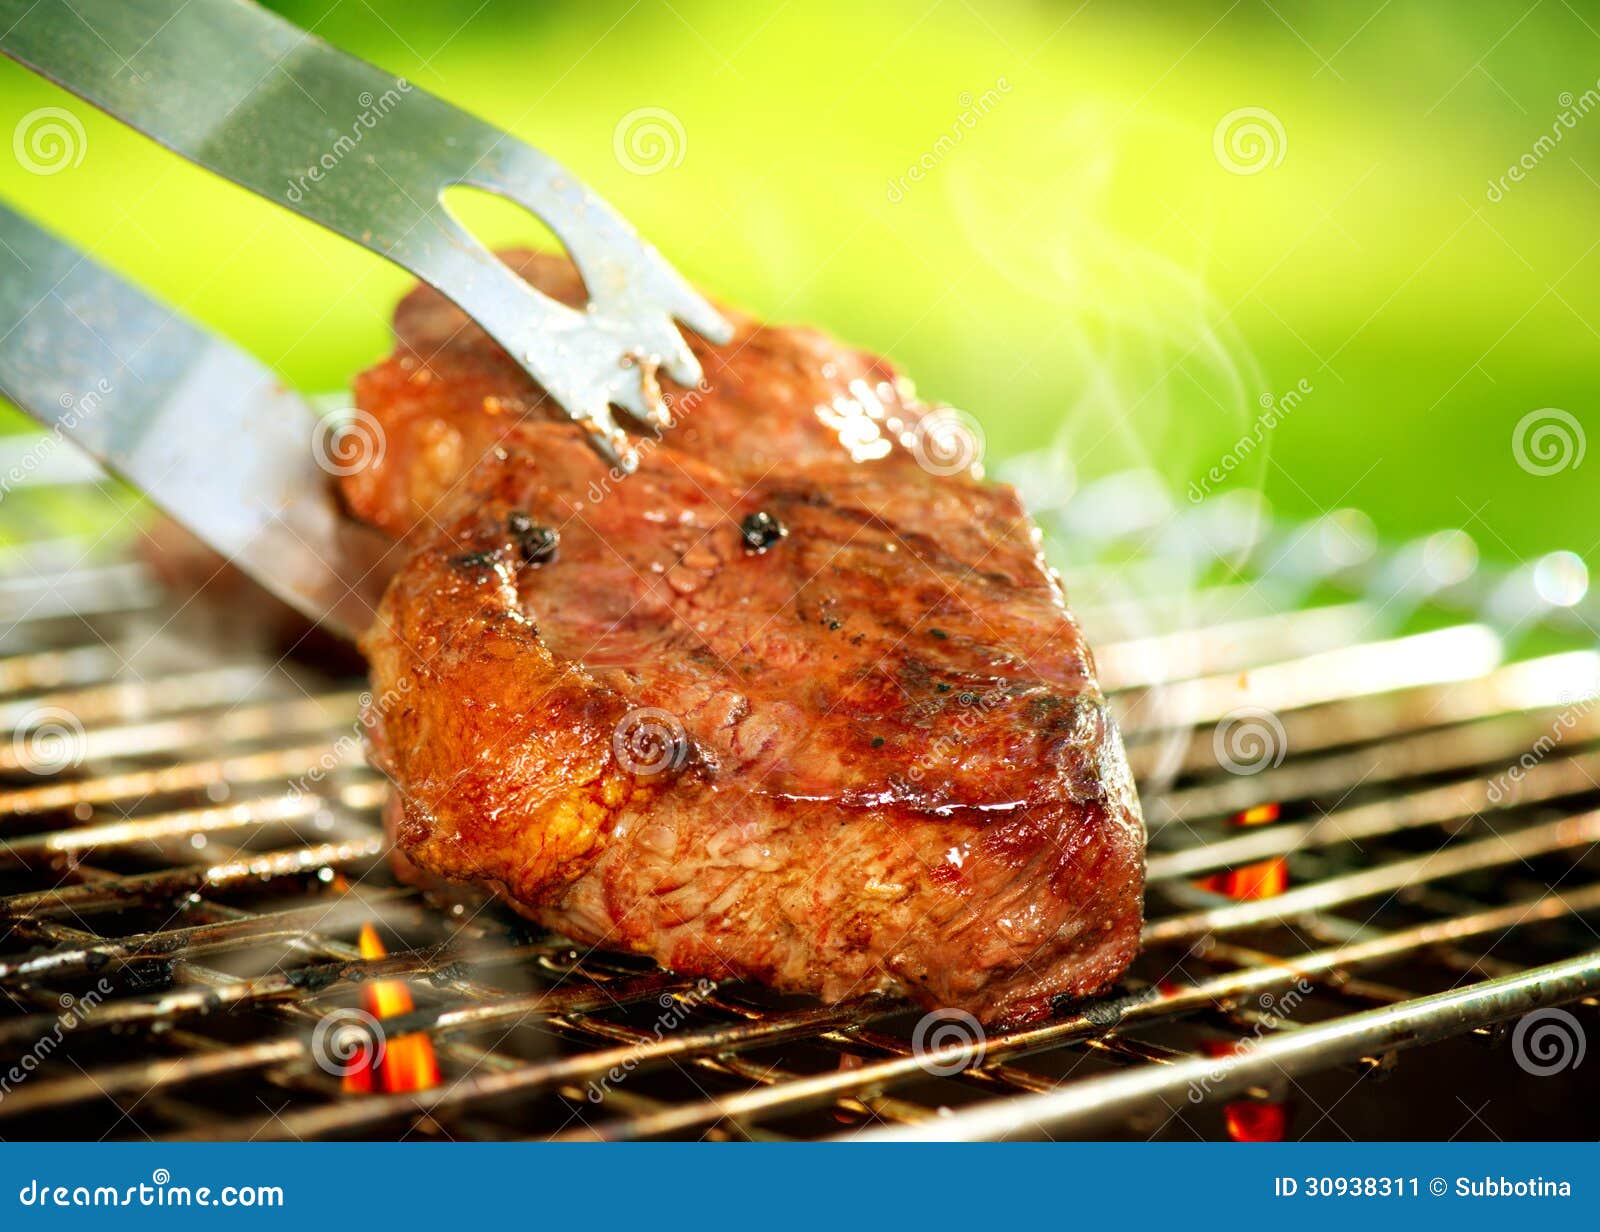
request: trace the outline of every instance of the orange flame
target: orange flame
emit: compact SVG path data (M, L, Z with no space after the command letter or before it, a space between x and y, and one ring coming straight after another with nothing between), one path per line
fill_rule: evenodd
M1289 879L1286 858L1275 858L1209 876L1196 882L1199 887L1239 900L1259 900L1277 896L1287 891ZM1272 1142L1285 1140L1289 1122L1289 1105L1282 1101L1247 1100L1226 1103L1223 1108L1224 1124L1230 1139L1239 1142ZM1279 819L1280 809L1276 802L1252 807L1234 815L1230 824L1240 828L1273 823ZM1231 1055L1239 1050L1239 1043L1222 1043L1207 1045L1206 1050L1210 1056Z
M1223 1107L1224 1125L1231 1140L1238 1142L1272 1142L1285 1140L1289 1123L1289 1105L1283 1101L1261 1100L1244 1100L1226 1103ZM1206 1055L1213 1057L1223 1057L1236 1054L1241 1048L1241 1042L1215 1041L1203 1045Z
M422 1090L438 1085L441 1077L432 1043L426 1034L412 1033L388 1040L377 1069L382 1091L392 1093ZM411 991L402 980L374 980L362 988L363 1008L379 1020L411 1013L415 1007ZM360 930L358 945L362 958L373 959L386 957L387 951L372 924L366 923ZM344 1077L343 1088L346 1092L363 1093L376 1089L372 1065L364 1065Z
M1240 1142L1279 1142L1285 1139L1288 1126L1288 1109L1286 1104L1279 1102L1234 1102L1224 1106L1225 1125L1231 1139Z
M1196 883L1201 888L1241 901L1264 899L1281 895L1288 887L1287 863L1280 857L1269 860L1205 877Z
M1287 891L1289 879L1286 860L1280 856L1268 860L1204 877L1195 882L1197 887L1240 901L1263 899L1277 896ZM1269 803L1252 807L1236 814L1230 820L1233 826L1243 828L1276 822L1280 815L1279 804Z
M1231 819L1232 825L1244 827L1268 823L1278 820L1280 815L1280 806L1276 803L1267 803L1251 807L1234 815Z

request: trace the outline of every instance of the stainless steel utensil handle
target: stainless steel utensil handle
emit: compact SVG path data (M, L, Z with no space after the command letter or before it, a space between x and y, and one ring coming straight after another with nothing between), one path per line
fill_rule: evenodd
M699 367L673 322L675 317L714 341L728 337L727 324L620 216L546 155L408 83L342 52L245 0L0 0L0 49L192 161L322 224L406 268L450 297L491 334L590 434L613 465L629 455L608 404L653 419L652 374L657 364L683 385L700 380ZM573 310L533 290L472 237L441 205L441 192L461 184L513 199L545 221L566 244L591 294L587 311Z
M360 441L343 442L269 368L223 339L199 329L74 248L0 205L0 392L51 430L38 447L46 451L69 441L136 485L185 527L301 612L353 640L372 623L386 580L400 558L387 540L343 516L333 494L330 475L350 472L340 462Z

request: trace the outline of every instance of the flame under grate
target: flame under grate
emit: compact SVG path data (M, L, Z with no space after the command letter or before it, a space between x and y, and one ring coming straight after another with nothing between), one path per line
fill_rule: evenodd
M1008 1034L875 997L827 1008L742 985L688 980L614 953L580 953L483 902L432 899L395 881L384 858L381 781L363 764L355 710L363 682L272 657L209 650L128 553L89 542L9 548L0 569L0 992L0 1138L809 1137L898 1131L949 1136L1397 1136L1483 1132L1482 1100L1537 1091L1547 1137L1582 1134L1596 1070L1579 1065L1600 990L1600 707L1600 653L1560 643L1516 647L1488 624L1393 608L1355 585L1324 599L1329 576L1294 582L1170 576L1100 557L1068 572L1143 790L1152 837L1145 951L1117 994ZM1537 1048L1509 1024L1559 1005L1566 1053ZM1436 1121L1416 1112L1418 1089L1439 1106Z

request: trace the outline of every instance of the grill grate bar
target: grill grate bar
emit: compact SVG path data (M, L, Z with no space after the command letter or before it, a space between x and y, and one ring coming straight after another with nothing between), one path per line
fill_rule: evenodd
M1345 701L1317 704L1301 710L1283 709L1274 712L1284 727L1284 746L1298 755L1399 737L1494 717L1527 716L1539 710L1558 711L1580 721L1591 707L1573 702L1572 681L1591 680L1600 688L1600 656L1586 651L1521 661L1469 681L1411 687ZM1191 733L1176 733L1184 743L1179 768L1192 773L1216 769L1213 729L1203 727ZM1130 753L1139 768L1148 772L1173 736L1154 733L1148 741L1133 744ZM1254 704L1254 687L1247 694L1241 690L1237 700Z
M109 941L94 940L78 948L56 949L47 954L0 963L0 981L34 980L89 970L102 970L112 963L124 964L141 959L162 959L242 948L270 940L300 938L312 929L328 932L357 927L406 892L382 888L365 892L359 899L322 903L273 912L246 915L238 919L168 929ZM295 978L315 983L318 974L300 971ZM14 1023L0 1023L0 1039L8 1028L14 1028ZM77 930L62 930L76 937L92 937Z
M413 1093L374 1095L364 1099L263 1119L256 1119L173 1136L177 1139L212 1136L213 1131L226 1138L277 1139L285 1137L319 1137L382 1122L495 1098L514 1092L551 1087L565 1082L601 1077L618 1067L693 1055L696 1051L719 1052L778 1043L892 1012L897 1007L880 1002L858 1002L843 1006L801 1011L759 1021L678 1034L663 1040L642 1059L643 1047L626 1044L511 1069L502 1073L476 1075L447 1085Z
M411 952L379 960L364 960L354 948L309 932L287 934L292 948L335 961L328 967L271 973L243 985L220 972L196 965L188 953L174 959L174 973L197 985L201 1001L171 993L153 999L116 1001L114 1016L95 1011L96 1026L125 1027L145 1015L162 1031L171 1025L175 1015L191 1012L202 1015L254 1003L300 1022L316 1022L322 1014L317 995L305 995L305 990L324 990L343 978L423 977L436 986L506 1003L504 991L471 984L449 973L456 963L441 965L442 953ZM153 1094L160 1103L166 1087L221 1073L260 1068L269 1058L254 1044L238 1050L203 1041L205 1063L196 1069L169 1065L151 1078L152 1084L138 1093L140 1103ZM551 1005L624 1004L674 980L660 973L637 982L637 987L591 992L575 989L549 999ZM447 1040L441 1044L444 1055L455 1059L466 1073L481 1068L497 1071L511 1067L513 1062L492 1052ZM313 1089L328 1089L327 1079L313 1065L303 1065L283 1075ZM43 926L51 939L75 946L94 939L90 934L57 924ZM415 1014L390 1020L390 1031L396 1036L434 1024L438 1020ZM70 1082L52 1091L34 1092L35 1100L77 1101L87 1090ZM367 893L362 901L332 905L352 908L352 918L369 919L381 896ZM523 946L499 953L500 959L522 960L551 953L548 946ZM312 1057L305 1038L280 1041L281 1050L304 1062ZM212 907L224 922L247 927L258 918L234 909ZM136 1082L142 1073L136 1067L124 1069L123 1079ZM51 1019L42 1014L29 1025L47 1029ZM101 1081L94 1092L109 1097L114 1093ZM324 924L335 911L323 906ZM0 1116L16 1110L0 1104Z
M1484 625L1466 624L1395 639L1363 643L1250 669L1249 698L1251 705L1278 713L1334 703L1349 705L1355 700L1402 690L1474 680L1499 667L1504 648L1499 637ZM1154 693L1153 703L1136 696L1129 702L1125 731L1136 741L1152 732L1194 728L1216 723L1238 707L1242 699L1238 671L1169 681Z
M72 809L80 805L134 805L154 797L219 787L233 787L273 782L291 782L315 772L328 773L330 756L336 769L348 762L353 766L361 758L358 743L345 750L321 742L257 753L248 753L178 762L153 770L130 771L72 782L51 782L0 792L0 811L18 816Z
M221 743L242 743L278 735L328 731L348 726L352 699L343 694L330 697L238 707L220 715L195 712L171 719L88 729L80 740L82 758L91 762L114 757L144 756ZM0 748L0 773L39 772L38 765L30 761L27 742L14 740L10 749Z
M1364 599L1274 613L1269 589L1222 585L1170 602L1107 595L1079 615L1141 636L1099 637L1102 676L1125 731L1153 824L1148 969L1120 996L1063 1010L1053 1021L930 1052L914 1046L905 1003L882 998L798 1009L730 984L707 996L683 978L506 929L504 916L393 884L378 821L387 786L361 762L355 685L248 659L207 657L151 637L162 611L125 621L150 595L143 568L104 558L89 571L10 577L0 596L21 619L0 640L0 729L0 774L27 773L30 714L57 705L85 724L81 767L0 788L0 808L20 835L0 844L0 874L23 886L0 898L14 948L0 954L0 983L27 1012L0 1019L0 1041L23 1044L56 1021L54 986L110 973L126 985L73 1029L75 1046L118 1041L117 1056L38 1076L0 1101L0 1120L28 1127L109 1097L116 1130L127 1107L154 1111L164 1137L290 1137L385 1132L524 1138L534 1108L550 1109L561 1137L628 1138L696 1134L761 1140L810 1115L813 1134L852 1134L886 1123L941 1136L1080 1131L1186 1099L1193 1073L1226 1070L1207 1098L1268 1096L1273 1079L1360 1057L1406 1027L1417 1042L1600 990L1588 918L1600 913L1600 883L1583 860L1600 838L1600 812L1548 818L1548 809L1600 790L1600 718L1569 703L1573 680L1600 680L1600 654L1586 650L1503 664L1505 641L1484 623L1405 633L1390 607ZM374 978L406 979L419 992L414 1010L384 1022L389 1035L427 1034L447 1068L444 1085L423 1092L348 1096L314 1063L308 1029ZM1242 704L1273 710L1285 732L1287 758L1258 774L1219 778L1215 726ZM1229 902L1185 879L1285 855L1309 877L1273 898ZM1305 1026L1259 1012L1253 998L1311 981L1333 1017ZM1228 1039L1256 1035L1249 1066L1138 1033L1182 1028ZM1476 767L1509 767L1560 719L1564 748L1522 771L1497 800ZM1462 982L1444 1003L1392 982L1422 961ZM376 920L402 937L389 958L365 959L343 937ZM275 1115L214 1101L219 1087L274 1091L290 1102ZM1241 830L1220 823L1262 802L1290 805L1290 821ZM683 1013L669 1031L641 1024L667 1001ZM595 1106L588 1093L620 1066L627 1078ZM1487 872L1515 902L1477 902ZM1361 924L1332 912L1383 899ZM137 982L153 963L171 981L155 992ZM1337 799L1328 815L1297 820L1291 806L1320 807ZM335 871L360 879L360 890L329 890ZM1111 588L1142 577L1137 569L1102 578ZM198 843L245 846L205 859ZM957 1095L979 1103L933 1119ZM1044 1057L1047 1073L1016 1063Z
M1332 877L1267 898L1233 903L1198 912L1159 920L1145 928L1143 940L1146 945L1166 944L1199 936L1232 931L1393 892L1411 885L1519 863L1537 856L1565 850L1590 849L1600 838L1600 810L1446 848L1409 860L1397 861L1338 877Z
M136 895L155 899L277 878L291 878L324 869L344 869L382 856L387 848L380 834L369 834L360 838L243 856L219 864L172 869L110 880L22 893L0 899L0 914L23 915L62 911L81 912L92 907L125 907Z
M1407 830L1454 822L1600 790L1600 751L1550 761L1528 768L1519 782L1498 800L1491 799L1491 785L1480 776L1329 812L1312 821L1257 827L1201 845L1151 854L1146 874L1153 883L1330 845L1393 836Z
M1224 1005L1236 999L1291 986L1303 978L1394 959L1432 945L1517 928L1574 913L1600 911L1600 885L1575 895L1554 895L1347 946L1304 954L1292 961L1254 966L1168 993L1147 990L1116 1003L1114 1016L1075 1014L1039 1028L986 1039L981 1060L1022 1056L1136 1023ZM649 1120L594 1126L572 1137L616 1139L672 1135L727 1117L751 1116L783 1107L791 1109L826 1103L839 1094L924 1076L924 1064L943 1068L979 1058L975 1047L956 1045L918 1057L902 1057L853 1071L824 1075L712 1103L670 1109ZM1188 1078L1150 1094L1185 1094ZM940 1120L940 1128L949 1128L951 1121Z
M1169 681L1241 671L1345 646L1357 640L1375 620L1375 610L1365 602L1310 608L1290 615L1261 615L1201 629L1183 629L1124 641L1110 640L1097 645L1096 661L1101 687L1109 694L1164 685Z
M804 1011L788 1017L671 1036L653 1045L624 1046L463 1080L427 1092L384 1096L220 1127L226 1136L307 1137L344 1132L527 1090L598 1077L623 1063L637 1070L671 1060L758 1046L812 1031L832 1031L881 1020L899 1007L874 999L833 1010ZM1095 1036L1114 1027L1224 1005L1236 999L1291 986L1301 979L1385 961L1428 947L1600 910L1600 884L1564 896L1555 894L1330 949L1303 954L1292 961L1258 965L1165 993L1150 989L1117 1003L1111 1019L1093 1011L1064 1018L1041 1027L988 1038L984 1058L1005 1059ZM573 1132L575 1137L650 1137L779 1110L792 1112L926 1075L925 1065L952 1068L974 1049L954 1046L921 1055L901 1055L855 1068L779 1082L742 1096L663 1109L648 1117ZM405 1031L424 1025L414 1017L397 1025Z
M242 665L206 670L165 674L153 679L135 679L113 675L90 684L55 691L44 697L23 697L0 703L0 727L11 729L27 724L29 712L43 703L64 709L86 724L174 712L192 713L209 707L234 706L242 698L268 687L283 688L275 673L263 674L260 665ZM334 694L327 700L341 715L353 707L354 693Z
M1354 1061L1371 1052L1412 1048L1457 1034L1466 1026L1496 1023L1541 1007L1576 1000L1600 985L1600 950L1575 958L1409 1002L1402 1011L1391 1006L1260 1039L1253 1047L1221 1058L1191 1057L1164 1067L1147 1067L1116 1075L1088 1079L1056 1091L969 1110L954 1128L962 1139L983 1139L1091 1129L1171 1092L1197 1088L1218 1099L1245 1093L1254 1085L1328 1065ZM947 1138L951 1127L941 1124L865 1135L883 1139Z
M1341 798L1353 789L1384 786L1408 779L1483 766L1506 768L1530 748L1527 725L1488 719L1479 723L1392 739L1386 743L1324 757L1303 759L1255 774L1156 795L1148 802L1147 813L1154 827L1227 817L1265 801L1296 801L1322 797ZM1588 726L1600 736L1600 722Z
M22 859L34 852L78 853L92 849L105 849L154 840L170 830L171 835L220 833L253 822L264 824L316 819L320 810L343 809L355 814L369 815L381 806L387 793L385 783L373 776L360 774L343 776L347 781L326 786L322 795L291 792L240 799L199 808L160 812L124 821L92 824L92 809L81 824L64 823L65 828L24 835L0 842L0 861L9 853Z
M1327 878L1271 898L1225 905L1157 920L1145 927L1143 942L1149 947L1220 934L1392 892L1403 887L1521 862L1542 854L1588 847L1600 840L1600 810L1444 848L1409 860L1395 861L1344 876ZM179 952L196 943L212 949L225 947L231 937L237 945L253 944L261 938L253 928L238 924L161 931L0 969L0 980L42 974L44 962L88 964L92 956L127 959L148 951ZM204 869L177 869L131 878L104 878L79 886L49 892L63 899L75 890L92 892L92 901L120 904L128 900L130 883L136 889L156 879L170 886L172 879L197 878L195 884L213 886L269 870L318 868L324 848L306 848ZM98 1015L91 1026L112 1027L205 1008L219 998L232 1005L291 996L295 983L287 976L229 982L207 992L205 999L179 1003L166 996L147 1003L120 1001L115 1012ZM287 914L294 918L326 916L326 931L372 917L378 902L321 904ZM493 1021L538 1012L537 998L507 998L497 1007L480 1007L462 1018L461 1023ZM344 977L422 973L427 964L406 966L388 958L371 966L349 965ZM0 1025L0 1039L8 1028L24 1033L38 1026L23 1019ZM274 928L274 915L254 915L249 924L264 930ZM451 1025L435 1018L430 1025Z

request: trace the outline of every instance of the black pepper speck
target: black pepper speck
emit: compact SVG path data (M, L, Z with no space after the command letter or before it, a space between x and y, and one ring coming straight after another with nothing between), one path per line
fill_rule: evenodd
M524 561L531 565L544 565L555 559L559 545L559 535L554 529L535 523L525 512L513 512L507 519L508 529L515 542Z
M772 514L762 511L745 516L740 525L741 535L746 549L757 553L764 552L788 534L787 529Z

